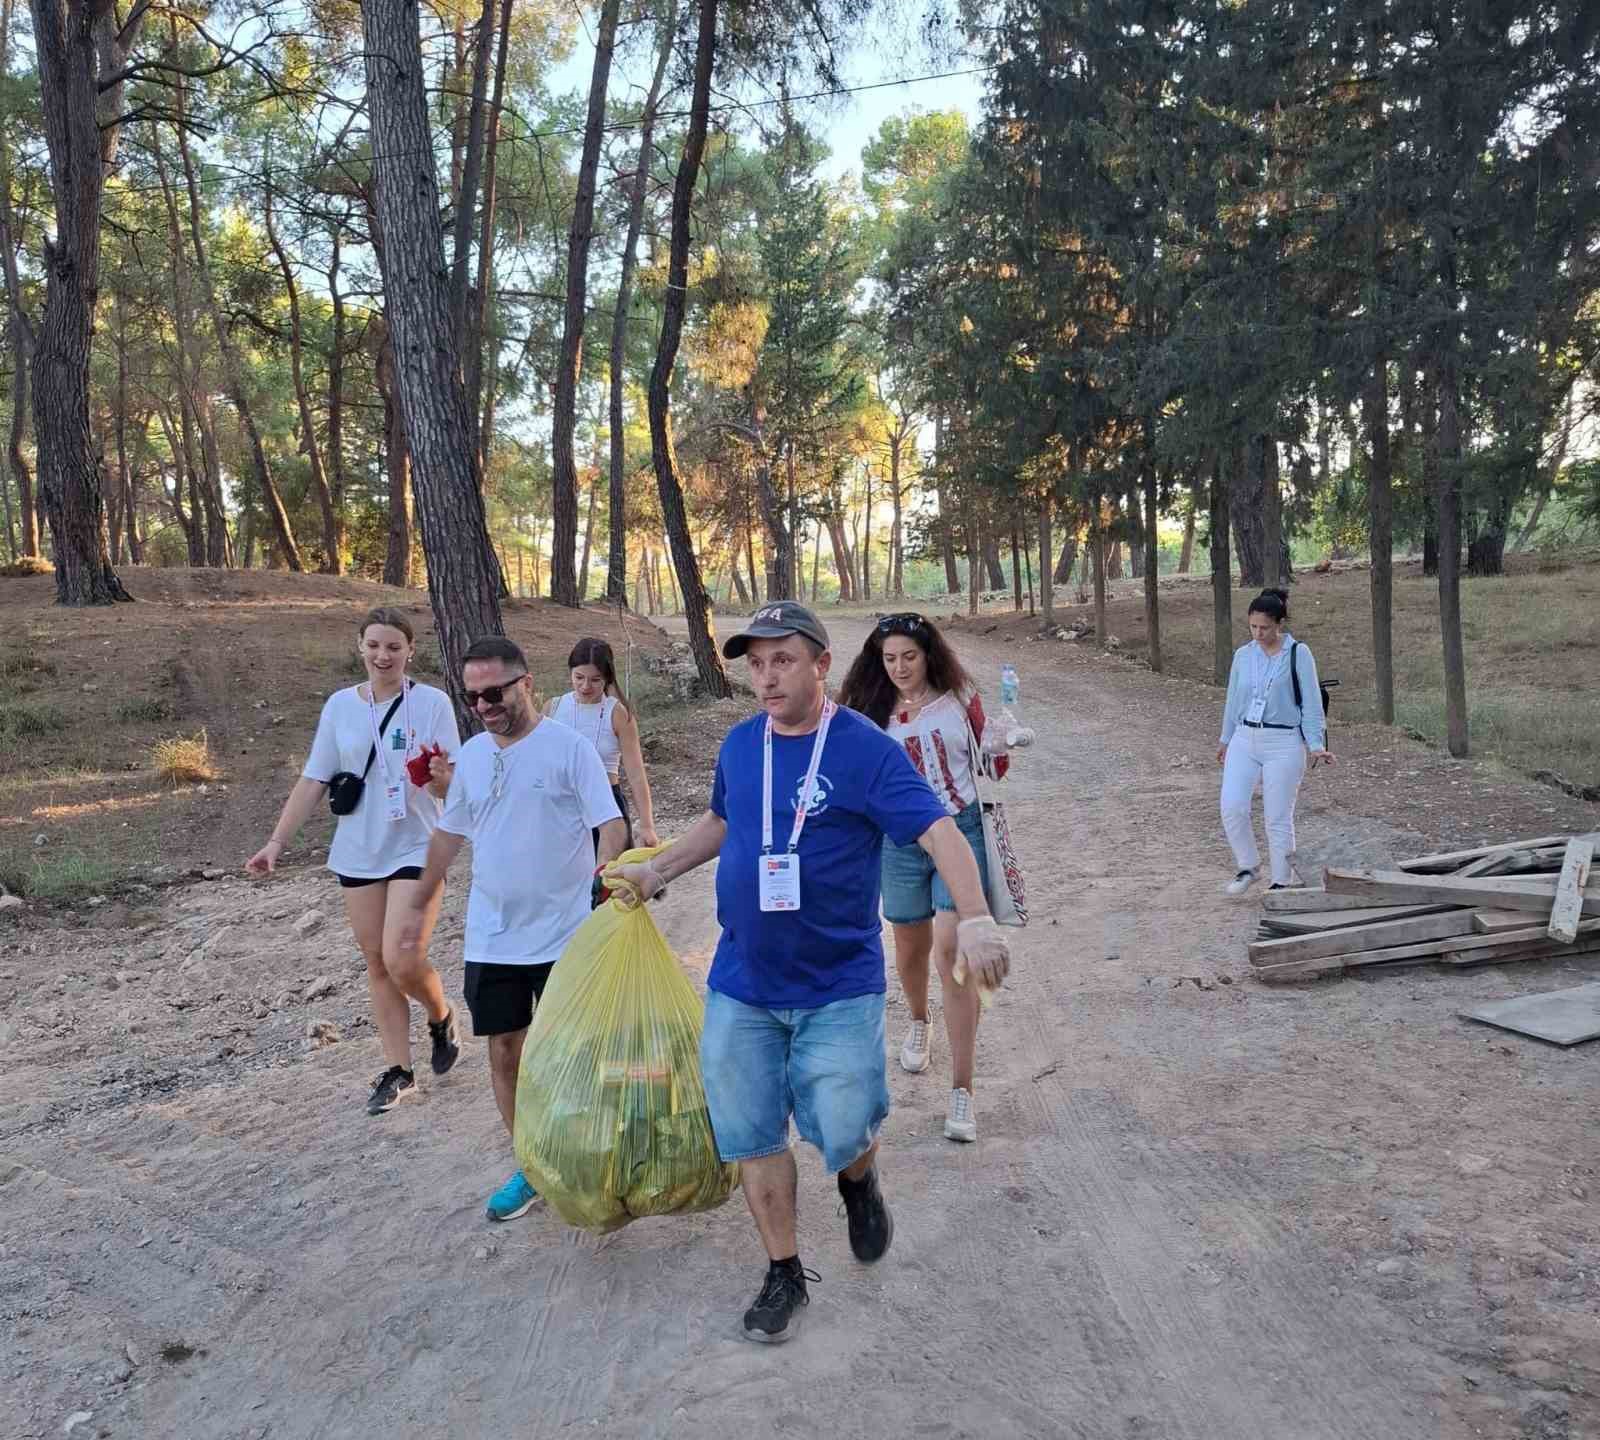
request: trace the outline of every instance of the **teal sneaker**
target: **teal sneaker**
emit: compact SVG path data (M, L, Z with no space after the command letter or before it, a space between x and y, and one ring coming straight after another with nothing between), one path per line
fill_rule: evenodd
M509 1221L527 1213L537 1198L537 1193L519 1169L489 1199L486 1208L488 1218L495 1221Z

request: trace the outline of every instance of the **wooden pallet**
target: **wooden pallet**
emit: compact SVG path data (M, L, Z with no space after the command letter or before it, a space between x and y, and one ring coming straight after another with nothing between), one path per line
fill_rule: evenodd
M1249 963L1261 980L1299 980L1360 967L1427 962L1469 965L1600 953L1600 879L1589 878L1600 834L1544 837L1419 857L1386 870L1327 869L1323 887L1267 891L1257 939L1249 945Z

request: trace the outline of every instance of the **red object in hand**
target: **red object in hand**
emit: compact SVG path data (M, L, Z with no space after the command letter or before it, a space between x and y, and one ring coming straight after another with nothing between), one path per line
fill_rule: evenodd
M595 879L598 883L598 897L599 903L604 903L612 899L612 893L601 878L608 865L599 865L594 872Z
M443 756L442 747L437 745L430 747L425 745L418 753L406 762L407 773L413 785L421 789L432 781L430 763L433 756Z

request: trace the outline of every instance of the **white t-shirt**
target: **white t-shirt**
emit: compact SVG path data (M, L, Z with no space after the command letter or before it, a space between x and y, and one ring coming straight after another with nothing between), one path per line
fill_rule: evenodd
M353 813L339 817L327 868L348 878L382 878L405 866L422 866L442 805L428 790L411 785L403 763L424 745L440 745L448 757L454 755L461 744L449 695L431 686L413 683L409 693L410 729L406 730L407 702L403 700L383 734L383 743L368 769L362 799ZM381 722L393 698L377 704L375 718L360 685L334 692L324 704L303 776L325 783L342 770L360 775L373 745L373 719ZM403 821L385 819L384 791L385 780L405 784L408 811Z
M981 704L975 701L964 707L955 695L946 691L907 722L900 721L901 708L892 709L884 730L903 747L916 770L929 784L952 817L979 799L972 767L969 728L981 738L985 722Z
M555 962L589 913L595 853L591 830L621 816L597 752L590 742L566 726L541 720L527 736L504 748L487 732L471 737L460 749L439 828L473 842L472 874L463 957L470 963L543 965ZM497 759L500 765L499 796L495 796Z
M551 717L573 729L593 743L609 776L619 776L621 762L620 743L615 732L614 718L618 700L612 696L604 696L601 701L591 705L580 705L571 691L557 700Z

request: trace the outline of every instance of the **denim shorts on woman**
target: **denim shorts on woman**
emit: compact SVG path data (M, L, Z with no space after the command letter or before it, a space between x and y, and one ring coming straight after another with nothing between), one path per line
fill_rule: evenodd
M829 1172L845 1170L870 1148L891 1106L885 1067L885 994L879 993L839 1001L817 1008L768 1009L746 1005L714 990L707 994L701 1056L705 1092L721 1160L733 1162L779 1154L788 1148L790 1115L802 1137L821 1151Z
M931 919L936 911L954 912L957 908L943 879L938 875L931 857L918 844L896 845L886 838L882 844L881 885L884 917L893 924L913 924ZM973 850L986 894L988 879L980 806L970 803L953 819Z

